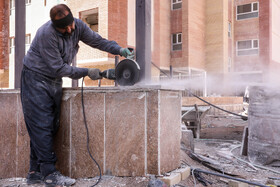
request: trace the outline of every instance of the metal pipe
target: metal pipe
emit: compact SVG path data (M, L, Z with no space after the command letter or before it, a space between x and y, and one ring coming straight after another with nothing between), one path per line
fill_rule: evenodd
M136 60L139 65L141 70L140 73L140 80L150 81L151 77L151 24L151 1L149 0L136 0Z
M25 35L26 21L25 17L26 13L26 9L25 2L24 0L19 0L15 1L15 67L15 77L14 81L15 88L20 88L20 84L21 72L23 67L23 63L22 62L25 55Z

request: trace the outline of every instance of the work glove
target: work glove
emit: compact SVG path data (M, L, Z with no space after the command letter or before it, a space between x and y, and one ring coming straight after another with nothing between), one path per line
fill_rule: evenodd
M132 48L131 47L131 51L129 48L121 48L120 51L120 55L125 57L126 58L130 59L134 59L134 52Z
M101 74L100 76L101 73L99 69L93 68L89 68L88 71L88 76L93 80L103 79L102 78Z

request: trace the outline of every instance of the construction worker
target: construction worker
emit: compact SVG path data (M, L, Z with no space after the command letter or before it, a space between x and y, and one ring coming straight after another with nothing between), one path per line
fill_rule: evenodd
M126 48L122 48L114 41L110 41L103 38L95 32L90 29L84 22L78 19L74 18L68 6L64 4L60 4L53 7L50 11L50 16L51 20L46 23L39 28L23 61L24 66L22 71L21 80L21 99L25 122L30 138L30 165L29 172L27 176L27 183L32 184L44 182L48 186L69 186L75 183L75 180L63 175L56 169L55 164L57 159L53 149L53 138L58 129L59 125L60 108L62 96L62 77L68 77L73 79L77 79L88 76L93 80L101 79L100 70L92 68L81 68L70 66L75 58L79 47L78 43L80 40L91 47L116 55L120 55L126 57L134 55Z

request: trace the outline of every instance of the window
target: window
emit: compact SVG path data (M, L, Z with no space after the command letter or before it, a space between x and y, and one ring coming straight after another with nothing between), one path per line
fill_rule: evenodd
M10 37L9 40L9 53L11 54L13 49L15 46L15 42L14 37Z
M237 18L235 19L240 20L251 18L254 18L259 16L259 6L258 2L255 2L253 3L242 5L237 6Z
M258 55L259 51L259 40L255 39L253 40L237 41L237 56L256 55Z
M228 72L231 72L232 62L232 60L229 56L228 61Z
M31 44L31 34L26 34L25 39L25 44L27 45Z
M182 33L178 33L176 34L172 34L172 49L173 51L182 50Z
M25 0L25 4L28 5L32 4L31 3L31 0Z
M182 0L171 0L172 10L179 9L182 7Z
M98 32L98 8L94 8L94 9L84 11L80 13L81 17L81 20L88 24L88 25L93 31Z
M231 23L229 21L228 26L228 37L231 37Z
M12 15L12 11L15 7L15 0L10 0L10 15Z

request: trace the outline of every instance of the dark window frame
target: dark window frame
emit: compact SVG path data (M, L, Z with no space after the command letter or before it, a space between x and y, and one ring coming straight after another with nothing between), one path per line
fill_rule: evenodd
M248 19L255 18L259 17L259 2L254 2L246 4L236 6L236 19L237 21L244 20ZM250 11L243 12L239 12L239 8L241 9L242 5L244 7L248 5L250 5ZM255 10L254 11L255 6L255 4L257 9Z
M236 56L246 56L259 55L259 39L251 39L249 40L242 40L236 41ZM247 42L247 45L249 41L250 42L250 46L246 48L246 45L245 48L239 48L239 43L242 42ZM257 46L254 45L257 44Z
M171 42L172 46L170 47L172 47L172 51L181 51L182 49L182 33L175 33L171 35ZM174 35L175 37L175 43L174 40Z
M175 10L183 8L182 7L182 0L171 0L171 10Z

